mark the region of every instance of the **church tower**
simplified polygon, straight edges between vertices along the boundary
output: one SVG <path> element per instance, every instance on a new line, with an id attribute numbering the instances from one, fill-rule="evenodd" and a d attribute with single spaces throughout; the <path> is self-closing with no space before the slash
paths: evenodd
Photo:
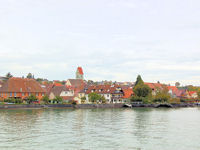
<path id="1" fill-rule="evenodd" d="M 76 73 L 76 79 L 82 79 L 83 80 L 84 79 L 83 76 L 84 75 L 82 67 L 78 67 Z"/>

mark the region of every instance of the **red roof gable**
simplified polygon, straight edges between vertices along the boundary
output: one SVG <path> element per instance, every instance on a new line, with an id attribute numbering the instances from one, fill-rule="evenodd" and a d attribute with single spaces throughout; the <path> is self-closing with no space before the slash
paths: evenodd
<path id="1" fill-rule="evenodd" d="M 195 91 L 190 91 L 188 92 L 191 97 L 192 95 L 198 93 Z"/>
<path id="2" fill-rule="evenodd" d="M 82 67 L 78 67 L 77 69 L 79 73 L 79 74 L 83 75 L 83 71 Z"/>
<path id="3" fill-rule="evenodd" d="M 2 86 L 0 89 L 0 92 L 46 92 L 37 81 L 33 79 L 23 78 L 18 78 L 15 77 L 8 79 Z"/>
<path id="4" fill-rule="evenodd" d="M 63 86 L 61 83 L 56 82 L 55 81 L 54 86 Z"/>
<path id="5" fill-rule="evenodd" d="M 130 98 L 133 94 L 133 89 L 131 88 L 127 89 L 123 89 L 124 95 L 123 99 L 124 98 Z"/>

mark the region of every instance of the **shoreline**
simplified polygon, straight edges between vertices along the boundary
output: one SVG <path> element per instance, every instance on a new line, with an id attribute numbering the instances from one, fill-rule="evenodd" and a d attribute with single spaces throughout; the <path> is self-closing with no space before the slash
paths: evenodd
<path id="1" fill-rule="evenodd" d="M 49 104 L 45 105 L 35 104 L 6 104 L 0 105 L 0 109 L 38 109 L 43 108 L 47 109 L 52 108 L 58 108 L 75 109 L 93 109 L 102 108 L 100 109 L 107 108 L 126 108 L 126 105 L 122 103 L 117 103 L 115 104 L 75 104 L 77 105 L 71 104 Z M 179 108 L 196 107 L 200 107 L 200 105 L 189 103 L 183 103 L 181 104 L 134 104 L 130 105 L 133 106 L 128 108 Z"/>

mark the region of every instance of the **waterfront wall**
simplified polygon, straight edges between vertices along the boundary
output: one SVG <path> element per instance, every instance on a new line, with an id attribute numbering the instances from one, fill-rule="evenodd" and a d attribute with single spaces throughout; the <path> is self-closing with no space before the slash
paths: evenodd
<path id="1" fill-rule="evenodd" d="M 14 109 L 29 108 L 76 108 L 80 109 L 93 108 L 121 108 L 125 105 L 123 104 L 79 104 L 75 105 L 71 104 L 51 104 L 45 105 L 33 104 L 21 105 L 5 104 L 4 105 L 0 105 L 0 109 Z"/>
<path id="2" fill-rule="evenodd" d="M 32 104 L 22 105 L 24 104 L 18 105 L 8 104 L 0 105 L 0 109 L 14 109 L 33 108 L 63 108 L 78 109 L 82 109 L 99 108 L 123 108 L 124 106 L 124 104 L 118 103 L 116 104 L 79 104 L 75 105 L 71 104 L 52 104 L 44 105 L 36 104 Z M 168 107 L 172 108 L 189 107 L 200 107 L 200 105 L 196 104 L 183 103 L 181 104 L 169 104 L 165 105 L 155 104 L 132 104 L 132 107 L 142 107 L 151 108 Z"/>

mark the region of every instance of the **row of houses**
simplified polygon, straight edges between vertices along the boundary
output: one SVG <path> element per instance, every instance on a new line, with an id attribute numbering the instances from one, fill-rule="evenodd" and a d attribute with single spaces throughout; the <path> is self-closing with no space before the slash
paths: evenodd
<path id="1" fill-rule="evenodd" d="M 5 81 L 0 84 L 0 98 L 1 100 L 9 98 L 17 98 L 26 99 L 31 95 L 35 95 L 39 101 L 45 95 L 49 96 L 50 99 L 54 99 L 57 95 L 58 96 L 62 97 L 64 101 L 76 101 L 81 104 L 81 100 L 84 96 L 86 98 L 86 102 L 89 103 L 89 99 L 88 95 L 93 92 L 105 97 L 107 103 L 119 103 L 123 102 L 132 96 L 133 92 L 131 87 L 129 87 L 129 88 L 117 85 L 96 85 L 88 86 L 86 82 L 83 81 L 85 80 L 79 79 L 68 79 L 64 85 L 56 82 L 52 83 L 43 83 L 41 84 L 34 79 L 20 78 L 13 77 Z"/>
<path id="2" fill-rule="evenodd" d="M 121 103 L 127 101 L 130 97 L 134 95 L 133 90 L 134 82 L 106 82 L 108 81 L 97 83 L 90 82 L 84 80 L 84 75 L 82 67 L 78 67 L 76 73 L 76 79 L 69 79 L 65 81 L 60 82 L 60 81 L 49 82 L 45 81 L 41 83 L 33 79 L 23 78 L 15 78 L 17 77 L 8 78 L 0 77 L 0 98 L 1 100 L 9 98 L 16 98 L 27 99 L 31 95 L 35 95 L 39 101 L 40 101 L 45 94 L 51 99 L 53 99 L 57 96 L 61 96 L 64 101 L 76 101 L 77 103 L 81 103 L 81 101 L 84 97 L 86 103 L 89 103 L 89 93 L 96 93 L 104 97 L 107 103 Z M 195 99 L 199 96 L 196 91 L 188 91 L 185 89 L 180 89 L 175 86 L 171 86 L 159 83 L 144 83 L 152 89 L 152 95 L 156 95 L 159 90 L 164 90 L 166 89 L 172 98 L 189 99 Z"/>
<path id="3" fill-rule="evenodd" d="M 197 91 L 189 91 L 186 89 L 182 89 L 175 86 L 172 86 L 159 83 L 144 83 L 147 85 L 152 89 L 152 95 L 156 95 L 157 90 L 164 90 L 164 89 L 168 91 L 168 92 L 172 98 L 187 99 L 196 99 L 198 98 L 198 94 Z"/>

